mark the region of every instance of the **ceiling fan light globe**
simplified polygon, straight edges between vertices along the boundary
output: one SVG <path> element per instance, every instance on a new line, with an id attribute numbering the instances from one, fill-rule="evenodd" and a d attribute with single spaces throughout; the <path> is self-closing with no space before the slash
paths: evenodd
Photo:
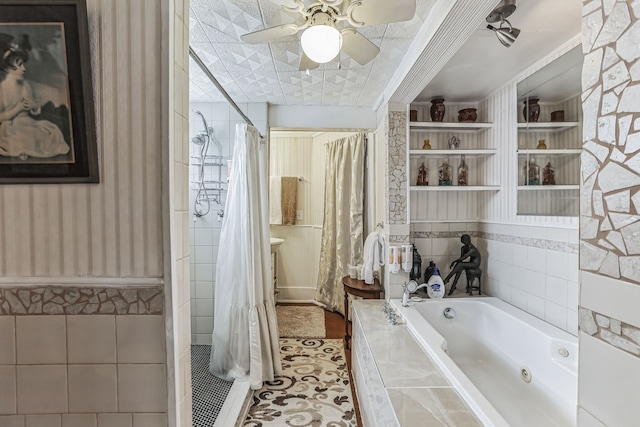
<path id="1" fill-rule="evenodd" d="M 335 27 L 327 25 L 315 25 L 306 29 L 301 36 L 301 43 L 304 53 L 313 61 L 317 63 L 327 63 L 337 56 L 342 46 L 342 35 Z"/>

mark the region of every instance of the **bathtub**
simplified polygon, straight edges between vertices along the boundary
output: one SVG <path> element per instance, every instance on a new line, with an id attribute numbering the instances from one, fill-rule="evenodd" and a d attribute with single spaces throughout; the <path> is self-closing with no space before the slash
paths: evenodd
<path id="1" fill-rule="evenodd" d="M 578 346 L 576 337 L 498 299 L 490 297 L 457 298 L 411 302 L 409 307 L 402 307 L 400 300 L 390 300 L 396 310 L 406 320 L 409 330 L 442 370 L 479 418 L 486 426 L 509 427 L 576 426 L 577 400 L 577 374 Z M 455 318 L 447 319 L 444 315 L 445 308 L 454 308 Z"/>

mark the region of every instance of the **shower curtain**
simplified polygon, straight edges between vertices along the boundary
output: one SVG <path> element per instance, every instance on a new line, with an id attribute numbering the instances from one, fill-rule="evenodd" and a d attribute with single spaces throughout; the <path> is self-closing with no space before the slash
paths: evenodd
<path id="1" fill-rule="evenodd" d="M 324 213 L 319 272 L 315 300 L 324 305 L 327 309 L 344 314 L 344 297 L 342 279 L 347 273 L 347 264 L 359 265 L 363 264 L 363 210 L 364 188 L 364 159 L 366 136 L 363 132 L 331 142 L 326 145 L 325 185 L 324 192 Z"/>
<path id="2" fill-rule="evenodd" d="M 259 133 L 254 127 L 237 123 L 231 173 L 221 231 L 216 275 L 214 325 L 210 366 L 211 373 L 226 380 L 249 377 L 251 389 L 260 389 L 263 382 L 272 380 L 281 370 L 273 285 L 271 280 L 270 235 L 268 225 L 268 212 L 266 158 L 266 144 L 261 144 Z"/>

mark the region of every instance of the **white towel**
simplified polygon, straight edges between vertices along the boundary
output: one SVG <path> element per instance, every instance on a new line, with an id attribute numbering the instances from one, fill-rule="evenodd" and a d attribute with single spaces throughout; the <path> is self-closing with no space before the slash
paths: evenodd
<path id="1" fill-rule="evenodd" d="M 363 275 L 365 283 L 370 284 L 374 284 L 374 271 L 379 271 L 381 266 L 385 265 L 385 258 L 384 254 L 385 248 L 385 241 L 384 234 L 376 232 L 371 232 L 366 238 L 363 250 L 364 254 Z"/>
<path id="2" fill-rule="evenodd" d="M 282 187 L 281 182 L 281 176 L 271 176 L 269 182 L 269 224 L 281 225 L 282 223 L 281 191 Z"/>

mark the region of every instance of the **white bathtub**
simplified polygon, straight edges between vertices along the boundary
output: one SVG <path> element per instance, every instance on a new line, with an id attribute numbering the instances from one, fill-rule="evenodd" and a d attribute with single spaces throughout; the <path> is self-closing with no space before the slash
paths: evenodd
<path id="1" fill-rule="evenodd" d="M 576 337 L 545 322 L 496 298 L 481 297 L 477 298 L 459 298 L 411 302 L 409 307 L 401 307 L 401 300 L 391 300 L 394 307 L 405 319 L 411 332 L 443 371 L 480 419 L 486 426 L 513 427 L 575 426 L 577 407 L 577 364 L 578 346 Z M 446 319 L 443 313 L 448 306 L 456 311 L 455 319 Z M 523 369 L 529 372 L 530 383 L 524 382 L 522 375 Z"/>

